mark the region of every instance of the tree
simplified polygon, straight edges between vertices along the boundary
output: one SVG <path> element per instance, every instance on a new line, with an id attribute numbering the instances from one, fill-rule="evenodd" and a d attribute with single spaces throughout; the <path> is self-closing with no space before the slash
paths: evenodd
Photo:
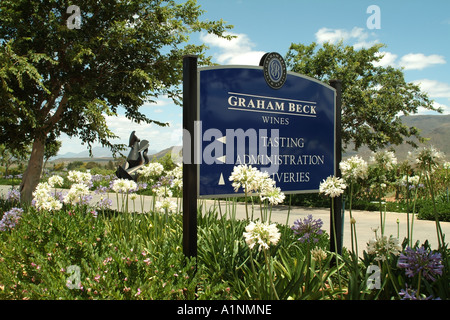
<path id="1" fill-rule="evenodd" d="M 11 166 L 16 163 L 19 164 L 26 159 L 26 158 L 29 153 L 29 148 L 25 148 L 21 150 L 14 150 L 12 151 L 6 148 L 5 145 L 0 145 L 0 165 L 4 166 L 5 168 L 4 177 L 6 178 L 7 177 L 9 173 L 8 171 Z"/>
<path id="2" fill-rule="evenodd" d="M 32 193 L 38 182 L 43 163 L 45 141 L 49 137 L 57 137 L 62 133 L 80 138 L 91 151 L 92 143 L 97 141 L 110 148 L 115 153 L 125 146 L 109 142 L 117 136 L 107 128 L 105 116 L 117 116 L 120 110 L 124 110 L 126 117 L 137 123 L 153 123 L 163 126 L 168 125 L 148 118 L 138 109 L 146 102 L 154 102 L 160 95 L 166 95 L 179 104 L 181 97 L 182 57 L 187 54 L 197 54 L 201 64 L 209 64 L 209 59 L 204 56 L 205 46 L 188 44 L 190 33 L 204 31 L 222 36 L 229 27 L 222 21 L 199 21 L 202 12 L 194 0 L 179 5 L 175 0 L 110 0 L 106 1 L 88 0 L 80 2 L 80 7 L 72 6 L 69 0 L 1 0 L 0 8 L 0 61 L 8 60 L 8 55 L 17 60 L 8 62 L 7 68 L 0 72 L 3 87 L 0 93 L 0 143 L 19 150 L 22 144 L 32 144 L 31 155 L 20 188 L 22 201 L 31 202 Z"/>
<path id="3" fill-rule="evenodd" d="M 62 142 L 52 137 L 47 137 L 47 140 L 44 147 L 44 158 L 43 169 L 45 169 L 47 163 L 50 158 L 56 156 L 61 148 Z"/>
<path id="4" fill-rule="evenodd" d="M 420 107 L 437 111 L 426 93 L 421 92 L 418 86 L 405 81 L 403 71 L 389 66 L 385 67 L 377 65 L 383 56 L 379 51 L 384 45 L 375 45 L 367 49 L 356 50 L 351 46 L 344 46 L 341 42 L 335 45 L 328 43 L 319 48 L 315 42 L 310 45 L 292 44 L 286 56 L 286 62 L 290 70 L 327 82 L 332 79 L 338 79 L 342 81 L 342 140 L 345 147 L 353 145 L 354 150 L 358 150 L 361 146 L 366 145 L 373 151 L 391 145 L 398 145 L 404 142 L 417 146 L 412 137 L 423 140 L 415 127 L 408 127 L 402 123 L 401 116 L 417 113 Z"/>

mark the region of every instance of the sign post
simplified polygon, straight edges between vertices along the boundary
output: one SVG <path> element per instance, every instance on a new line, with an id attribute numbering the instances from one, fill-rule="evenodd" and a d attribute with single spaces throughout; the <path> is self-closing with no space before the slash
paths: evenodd
<path id="1" fill-rule="evenodd" d="M 198 144 L 191 138 L 195 136 L 195 124 L 198 118 L 197 111 L 197 56 L 188 55 L 183 58 L 183 251 L 186 257 L 197 257 L 197 175 L 197 167 L 195 159 L 197 152 Z"/>
<path id="2" fill-rule="evenodd" d="M 336 89 L 336 107 L 335 111 L 336 115 L 335 136 L 336 136 L 335 149 L 335 176 L 341 178 L 341 173 L 339 165 L 342 160 L 342 135 L 341 130 L 342 126 L 341 124 L 342 92 L 342 84 L 340 80 L 330 80 L 330 85 Z M 334 204 L 334 215 L 335 226 L 332 225 L 332 218 L 333 210 L 330 208 L 330 251 L 335 252 L 342 253 L 343 238 L 342 229 L 342 196 L 338 196 L 333 202 Z M 336 234 L 336 243 L 337 248 L 335 248 L 335 243 L 331 239 L 334 239 L 334 234 Z"/>

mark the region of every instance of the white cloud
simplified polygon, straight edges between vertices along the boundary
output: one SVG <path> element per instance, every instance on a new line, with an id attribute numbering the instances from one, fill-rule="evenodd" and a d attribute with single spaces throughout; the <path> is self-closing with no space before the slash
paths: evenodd
<path id="1" fill-rule="evenodd" d="M 413 83 L 419 86 L 421 90 L 429 94 L 432 99 L 448 99 L 450 102 L 450 84 L 428 79 L 422 79 L 420 80 L 413 81 Z M 434 101 L 433 103 L 434 107 L 442 109 L 443 114 L 450 114 L 450 106 L 444 103 Z M 418 112 L 422 114 L 426 114 L 435 113 L 424 109 Z"/>
<path id="2" fill-rule="evenodd" d="M 450 84 L 428 79 L 422 79 L 420 80 L 416 80 L 412 82 L 422 88 L 420 89 L 426 92 L 433 98 L 446 98 L 450 100 Z"/>
<path id="3" fill-rule="evenodd" d="M 356 27 L 350 30 L 326 28 L 325 27 L 318 30 L 315 35 L 317 43 L 322 44 L 328 42 L 334 44 L 340 41 L 351 43 L 355 49 L 367 48 L 379 43 L 379 40 L 373 38 L 374 34 L 369 32 L 362 28 Z M 402 56 L 398 62 L 396 61 L 398 57 L 397 55 L 390 52 L 379 52 L 384 55 L 382 59 L 374 65 L 384 67 L 389 66 L 398 67 L 402 67 L 406 70 L 422 70 L 428 67 L 439 64 L 445 64 L 446 62 L 444 57 L 440 55 L 434 54 L 428 56 L 422 53 L 410 53 Z"/>
<path id="4" fill-rule="evenodd" d="M 224 65 L 258 65 L 261 58 L 265 52 L 261 51 L 254 51 L 255 44 L 251 42 L 248 36 L 245 34 L 228 33 L 228 35 L 237 36 L 230 40 L 220 38 L 215 35 L 211 34 L 202 33 L 199 38 L 207 45 L 211 47 L 217 47 L 220 51 L 216 58 L 218 63 Z"/>
<path id="5" fill-rule="evenodd" d="M 142 107 L 160 107 L 165 106 L 171 104 L 173 104 L 173 100 L 169 98 L 165 95 L 157 98 L 151 97 L 150 99 L 154 100 L 154 102 L 150 102 L 148 101 L 143 104 Z"/>
<path id="6" fill-rule="evenodd" d="M 370 47 L 379 42 L 377 39 L 369 40 L 372 35 L 363 28 L 355 27 L 349 31 L 345 29 L 333 29 L 324 27 L 318 30 L 315 35 L 316 37 L 316 41 L 321 44 L 328 42 L 334 44 L 340 41 L 350 42 L 354 42 L 353 46 L 357 49 Z"/>
<path id="7" fill-rule="evenodd" d="M 382 56 L 381 60 L 377 62 L 376 62 L 373 64 L 377 67 L 379 66 L 384 67 L 393 66 L 391 67 L 396 67 L 396 62 L 395 62 L 398 56 L 397 55 L 390 52 L 380 52 L 379 51 L 378 56 Z"/>
<path id="8" fill-rule="evenodd" d="M 394 54 L 390 52 L 379 52 L 379 55 L 383 56 L 381 60 L 373 65 L 378 66 L 385 67 L 389 66 L 396 67 L 396 68 L 401 67 L 405 70 L 422 70 L 428 67 L 438 64 L 445 64 L 446 62 L 443 56 L 437 55 L 435 54 L 427 56 L 422 53 L 410 53 L 403 56 L 398 60 L 398 55 Z"/>
<path id="9" fill-rule="evenodd" d="M 437 55 L 435 54 L 427 56 L 421 53 L 410 53 L 403 56 L 400 60 L 399 64 L 406 70 L 421 70 L 436 64 L 445 64 L 446 62 L 443 56 Z"/>
<path id="10" fill-rule="evenodd" d="M 449 115 L 450 113 L 450 106 L 446 105 L 436 102 L 433 103 L 433 104 L 435 108 L 439 108 L 443 111 L 442 114 Z"/>

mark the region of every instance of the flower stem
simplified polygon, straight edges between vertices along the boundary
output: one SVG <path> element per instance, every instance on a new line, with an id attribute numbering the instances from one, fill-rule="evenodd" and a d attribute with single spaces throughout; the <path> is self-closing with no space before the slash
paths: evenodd
<path id="1" fill-rule="evenodd" d="M 401 298 L 399 294 L 399 290 L 397 288 L 396 284 L 394 282 L 394 278 L 391 273 L 391 272 L 387 259 L 383 262 L 385 262 L 386 268 L 387 268 L 388 276 L 390 279 L 395 291 L 396 292 L 398 297 Z"/>
<path id="2" fill-rule="evenodd" d="M 418 277 L 418 285 L 416 295 L 416 296 L 419 300 L 420 295 L 420 291 L 421 281 L 422 272 L 419 272 Z"/>
<path id="3" fill-rule="evenodd" d="M 442 246 L 444 237 L 442 233 L 442 229 L 441 229 L 438 215 L 437 211 L 435 198 L 433 185 L 430 178 L 428 174 L 426 174 L 426 178 L 429 186 L 434 210 L 436 227 L 438 243 L 438 247 L 441 248 Z M 431 174 L 431 164 L 429 164 L 429 174 Z"/>
<path id="4" fill-rule="evenodd" d="M 352 211 L 352 202 L 353 188 L 353 184 L 351 181 L 350 186 L 350 196 L 349 205 L 350 223 L 351 237 L 351 241 L 352 251 L 354 255 L 355 253 L 355 243 L 356 235 L 354 232 L 353 220 Z"/>
<path id="5" fill-rule="evenodd" d="M 289 198 L 289 203 L 287 216 L 286 221 L 286 227 L 289 224 L 289 220 L 291 208 L 291 202 L 292 196 L 290 193 Z"/>
<path id="6" fill-rule="evenodd" d="M 416 204 L 418 191 L 419 185 L 422 179 L 422 173 L 420 173 L 419 180 L 416 187 L 415 188 L 415 192 L 413 202 L 412 212 L 411 223 L 411 230 L 410 234 L 409 245 L 412 246 L 413 240 L 414 221 Z"/>
<path id="7" fill-rule="evenodd" d="M 342 287 L 340 275 L 338 263 L 338 250 L 337 246 L 336 229 L 335 217 L 334 206 L 334 197 L 331 197 L 331 202 L 332 218 L 333 236 L 334 240 L 335 252 L 336 263 L 338 278 L 339 285 L 339 289 L 342 290 Z"/>
<path id="8" fill-rule="evenodd" d="M 268 259 L 266 251 L 268 251 L 264 249 L 263 251 L 264 253 L 266 265 L 268 269 L 270 283 L 274 294 L 275 294 L 276 299 L 279 300 L 279 298 L 276 289 L 274 285 L 272 274 L 271 267 L 270 269 L 270 264 L 268 260 Z"/>
<path id="9" fill-rule="evenodd" d="M 250 256 L 252 271 L 254 278 L 255 282 L 255 286 L 256 286 L 259 299 L 262 300 L 262 298 L 259 284 L 258 279 L 256 275 L 257 275 L 254 264 L 253 254 L 252 253 L 252 249 L 249 248 Z"/>
<path id="10" fill-rule="evenodd" d="M 245 191 L 245 202 L 246 216 L 248 222 L 249 220 L 248 208 L 247 197 L 247 191 Z"/>

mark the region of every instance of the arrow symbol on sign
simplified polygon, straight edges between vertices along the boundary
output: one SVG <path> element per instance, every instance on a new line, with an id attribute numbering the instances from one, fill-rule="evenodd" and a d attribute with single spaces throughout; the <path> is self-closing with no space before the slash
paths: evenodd
<path id="1" fill-rule="evenodd" d="M 222 163 L 225 163 L 226 161 L 226 156 L 222 156 L 215 159 Z"/>
<path id="2" fill-rule="evenodd" d="M 217 141 L 222 142 L 220 143 L 226 144 L 226 136 L 224 136 L 222 137 L 217 139 Z"/>
<path id="3" fill-rule="evenodd" d="M 216 160 L 222 163 L 225 163 L 226 161 L 226 156 L 222 156 L 217 158 L 216 159 Z M 217 139 L 216 140 L 224 144 L 226 144 L 226 136 L 222 136 L 224 137 L 221 137 Z"/>
<path id="4" fill-rule="evenodd" d="M 219 185 L 225 185 L 224 176 L 223 178 L 223 173 L 221 173 L 220 178 L 218 184 Z"/>

